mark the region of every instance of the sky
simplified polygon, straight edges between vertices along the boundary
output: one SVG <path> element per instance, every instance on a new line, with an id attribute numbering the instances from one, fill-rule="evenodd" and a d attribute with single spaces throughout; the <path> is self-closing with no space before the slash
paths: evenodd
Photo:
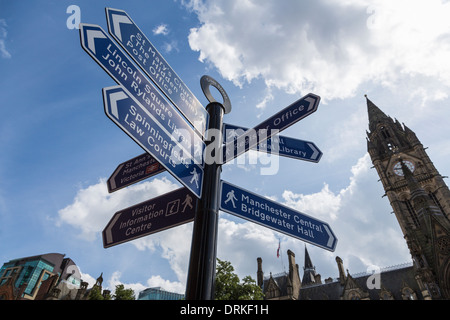
<path id="1" fill-rule="evenodd" d="M 385 113 L 405 124 L 416 133 L 439 172 L 444 176 L 450 174 L 449 111 L 450 73 L 450 2 L 437 0 L 419 1 L 322 0 L 318 1 L 279 0 L 253 1 L 248 0 L 58 1 L 0 1 L 0 242 L 0 263 L 22 257 L 54 252 L 64 253 L 78 264 L 83 279 L 91 284 L 103 272 L 103 286 L 112 290 L 120 283 L 138 292 L 146 288 L 159 286 L 169 291 L 184 293 L 188 269 L 193 222 L 109 248 L 103 248 L 101 233 L 115 212 L 180 187 L 180 183 L 166 172 L 110 194 L 105 183 L 119 164 L 143 153 L 142 149 L 105 116 L 101 89 L 116 84 L 81 47 L 77 22 L 96 24 L 107 30 L 105 7 L 125 10 L 204 106 L 209 104 L 200 87 L 200 77 L 209 75 L 218 81 L 230 97 L 232 111 L 224 116 L 224 122 L 245 127 L 253 127 L 308 93 L 320 95 L 318 111 L 283 131 L 281 135 L 314 142 L 324 154 L 318 163 L 249 152 L 222 168 L 221 179 L 328 223 L 338 239 L 336 250 L 331 252 L 310 244 L 305 245 L 321 279 L 339 276 L 335 256 L 341 257 L 350 274 L 412 262 L 397 221 L 367 152 L 366 137 L 368 122 L 365 94 Z M 240 278 L 249 275 L 256 279 L 257 258 L 262 257 L 264 275 L 289 271 L 286 250 L 292 250 L 303 276 L 305 242 L 220 211 L 217 257 L 231 262 Z M 277 166 L 272 175 L 262 174 L 268 164 Z M 276 254 L 279 244 L 282 254 L 278 259 Z M 77 16 L 71 4 L 80 8 Z"/>

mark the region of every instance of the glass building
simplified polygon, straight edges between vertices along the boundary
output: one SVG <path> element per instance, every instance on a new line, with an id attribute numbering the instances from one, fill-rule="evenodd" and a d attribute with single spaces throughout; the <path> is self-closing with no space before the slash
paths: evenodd
<path id="1" fill-rule="evenodd" d="M 42 283 L 50 277 L 56 275 L 58 276 L 58 281 L 64 281 L 69 283 L 75 287 L 80 287 L 81 279 L 78 269 L 73 261 L 69 258 L 65 258 L 65 254 L 53 253 L 45 254 L 11 260 L 3 264 L 0 270 L 0 286 L 4 285 L 9 281 L 13 281 L 13 285 L 17 289 L 21 288 L 24 289 L 21 298 L 33 300 L 36 296 Z"/>
<path id="2" fill-rule="evenodd" d="M 166 291 L 160 287 L 151 287 L 153 288 L 148 288 L 140 292 L 139 295 L 138 300 L 180 300 L 184 299 L 184 294 L 175 293 Z"/>

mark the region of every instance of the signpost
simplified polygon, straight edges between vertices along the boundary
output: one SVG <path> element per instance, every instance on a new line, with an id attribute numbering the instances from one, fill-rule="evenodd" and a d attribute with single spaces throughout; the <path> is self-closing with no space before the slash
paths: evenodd
<path id="1" fill-rule="evenodd" d="M 321 98 L 315 94 L 309 93 L 303 97 L 279 112 L 253 128 L 248 130 L 237 139 L 229 142 L 223 147 L 223 162 L 225 163 L 246 152 L 251 148 L 256 147 L 258 143 L 260 143 L 304 118 L 316 111 Z M 261 134 L 262 131 L 265 134 Z"/>
<path id="2" fill-rule="evenodd" d="M 252 149 L 272 154 L 276 154 L 296 159 L 318 163 L 323 154 L 313 142 L 296 139 L 278 135 L 276 135 L 264 141 L 260 142 L 255 146 Z M 246 132 L 248 128 L 241 127 L 224 123 L 224 139 L 225 143 L 232 141 L 235 139 L 240 139 L 239 136 Z M 261 139 L 257 138 L 258 142 Z M 258 135 L 258 132 L 254 133 Z"/>
<path id="3" fill-rule="evenodd" d="M 337 243 L 337 239 L 328 224 L 312 217 L 277 203 L 267 198 L 260 196 L 224 181 L 221 181 L 221 188 L 220 209 L 227 212 L 272 229 L 320 247 L 330 251 L 334 251 Z"/>
<path id="4" fill-rule="evenodd" d="M 172 136 L 157 123 L 149 112 L 133 99 L 124 92 L 120 86 L 116 86 L 103 89 L 104 106 L 106 115 L 148 153 L 150 154 L 176 178 L 185 186 L 198 197 L 200 198 L 203 180 L 203 168 L 194 162 L 190 152 L 183 148 L 183 146 L 174 141 Z"/>
<path id="5" fill-rule="evenodd" d="M 122 210 L 115 213 L 102 232 L 104 249 L 142 237 L 183 224 L 190 222 L 194 220 L 197 198 L 186 188 L 181 188 L 157 197 Z"/>
<path id="6" fill-rule="evenodd" d="M 203 135 L 206 129 L 208 117 L 207 111 L 166 61 L 163 57 L 125 11 L 111 8 L 106 8 L 106 14 L 109 32 L 114 38 L 142 69 L 154 83 L 178 109 L 195 128 Z"/>
<path id="7" fill-rule="evenodd" d="M 209 300 L 214 298 L 214 287 L 219 209 L 249 220 L 331 251 L 335 250 L 337 239 L 328 224 L 228 183 L 220 180 L 221 165 L 252 148 L 317 163 L 323 154 L 312 142 L 277 136 L 279 132 L 316 111 L 321 97 L 310 93 L 253 128 L 246 131 L 223 144 L 222 137 L 215 137 L 215 131 L 223 132 L 223 116 L 231 111 L 230 99 L 220 84 L 209 76 L 203 76 L 200 81 L 202 89 L 209 102 L 206 110 L 129 16 L 122 10 L 105 8 L 109 32 L 126 52 L 122 50 L 99 25 L 80 24 L 80 38 L 82 48 L 120 85 L 103 89 L 104 110 L 109 118 L 147 152 L 119 165 L 108 180 L 108 191 L 112 192 L 165 170 L 169 171 L 184 187 L 155 198 L 116 212 L 103 231 L 103 243 L 106 248 L 192 221 L 194 221 L 186 294 L 186 300 L 200 299 Z M 213 85 L 220 93 L 224 100 L 223 105 L 215 100 L 208 89 Z M 273 150 L 271 140 L 276 139 L 280 147 Z M 206 155 L 210 161 L 204 161 L 205 145 L 211 153 Z"/>
<path id="8" fill-rule="evenodd" d="M 147 153 L 140 154 L 141 155 L 120 164 L 115 170 L 107 181 L 107 185 L 109 193 L 111 193 L 118 190 L 131 185 L 145 179 L 167 170 L 153 157 Z"/>

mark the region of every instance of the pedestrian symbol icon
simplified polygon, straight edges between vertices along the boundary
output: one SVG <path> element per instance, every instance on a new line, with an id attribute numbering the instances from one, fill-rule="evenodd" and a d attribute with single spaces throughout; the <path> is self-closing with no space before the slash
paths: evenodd
<path id="1" fill-rule="evenodd" d="M 234 190 L 230 190 L 232 191 L 229 191 L 226 195 L 227 198 L 224 203 L 227 204 L 230 200 L 233 206 L 233 208 L 236 208 L 235 202 L 234 201 L 238 199 L 235 197 Z"/>
<path id="2" fill-rule="evenodd" d="M 186 207 L 190 207 L 188 208 L 193 209 L 193 203 L 192 205 L 193 198 L 188 194 L 187 193 L 185 200 L 182 202 L 183 208 L 181 212 L 184 213 L 186 209 Z"/>
<path id="3" fill-rule="evenodd" d="M 190 174 L 192 174 L 192 177 L 190 181 L 191 185 L 194 181 L 196 184 L 197 188 L 199 188 L 199 174 L 194 166 L 192 173 L 191 171 Z"/>

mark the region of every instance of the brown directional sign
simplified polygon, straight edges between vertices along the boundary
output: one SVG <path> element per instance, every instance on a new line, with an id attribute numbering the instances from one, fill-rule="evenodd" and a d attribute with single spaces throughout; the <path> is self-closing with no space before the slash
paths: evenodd
<path id="1" fill-rule="evenodd" d="M 133 184 L 150 177 L 167 170 L 154 158 L 150 154 L 144 153 L 119 165 L 108 180 L 107 185 L 109 193 L 111 193 L 115 191 Z"/>
<path id="2" fill-rule="evenodd" d="M 136 239 L 145 236 L 183 224 L 190 222 L 194 220 L 197 203 L 197 197 L 186 188 L 184 187 L 173 191 L 130 207 L 117 212 L 113 216 L 103 231 L 102 235 L 104 248 L 106 248 Z"/>

